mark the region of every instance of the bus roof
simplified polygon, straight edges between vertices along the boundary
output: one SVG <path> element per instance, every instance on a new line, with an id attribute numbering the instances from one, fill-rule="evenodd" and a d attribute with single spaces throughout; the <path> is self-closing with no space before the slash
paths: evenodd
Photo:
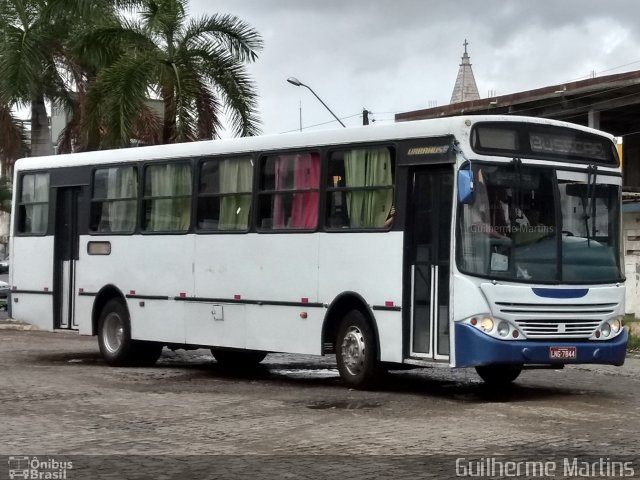
<path id="1" fill-rule="evenodd" d="M 22 158 L 15 163 L 15 170 L 34 170 L 74 166 L 140 161 L 198 157 L 207 155 L 236 154 L 274 150 L 293 149 L 314 146 L 328 146 L 359 142 L 376 142 L 449 135 L 455 135 L 460 141 L 474 123 L 488 121 L 515 122 L 524 122 L 573 128 L 606 136 L 612 139 L 616 138 L 606 133 L 579 125 L 544 118 L 502 115 L 474 115 L 440 118 L 396 123 L 388 125 L 374 125 L 334 130 L 329 130 L 225 139 L 201 141 L 194 142 L 86 152 L 47 156 Z"/>

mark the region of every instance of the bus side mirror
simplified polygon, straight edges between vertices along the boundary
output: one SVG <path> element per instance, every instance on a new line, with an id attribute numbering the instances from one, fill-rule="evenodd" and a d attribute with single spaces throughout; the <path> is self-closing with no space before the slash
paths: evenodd
<path id="1" fill-rule="evenodd" d="M 461 204 L 469 204 L 473 203 L 474 199 L 473 178 L 473 172 L 470 170 L 460 170 L 458 173 L 458 194 L 459 200 Z"/>

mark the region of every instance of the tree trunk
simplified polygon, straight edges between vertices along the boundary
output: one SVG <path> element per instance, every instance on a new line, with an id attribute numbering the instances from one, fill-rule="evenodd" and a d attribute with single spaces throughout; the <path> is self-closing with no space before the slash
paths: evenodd
<path id="1" fill-rule="evenodd" d="M 54 153 L 49 126 L 49 123 L 44 98 L 42 97 L 32 99 L 31 104 L 31 156 L 37 156 L 50 155 Z"/>
<path id="2" fill-rule="evenodd" d="M 176 139 L 176 101 L 173 85 L 165 85 L 162 90 L 162 94 L 164 107 L 163 130 L 162 144 L 167 144 L 174 143 Z"/>

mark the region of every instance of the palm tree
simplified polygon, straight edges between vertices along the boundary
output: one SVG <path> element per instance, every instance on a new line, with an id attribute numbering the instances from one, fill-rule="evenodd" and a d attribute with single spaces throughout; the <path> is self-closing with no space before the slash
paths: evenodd
<path id="1" fill-rule="evenodd" d="M 149 122 L 153 116 L 144 102 L 151 96 L 161 99 L 163 107 L 162 118 L 157 124 L 155 144 L 217 138 L 222 127 L 222 113 L 228 113 L 234 135 L 253 135 L 259 133 L 259 121 L 256 114 L 257 98 L 254 85 L 246 71 L 245 63 L 256 61 L 258 52 L 262 47 L 262 38 L 251 26 L 234 16 L 220 14 L 188 19 L 186 0 L 142 0 L 139 17 L 133 20 L 123 17 L 120 21 L 122 26 L 114 25 L 96 29 L 86 35 L 83 40 L 85 55 L 95 58 L 113 58 L 118 51 L 117 60 L 99 72 L 95 82 L 89 89 L 87 109 L 90 114 L 89 131 L 101 130 L 101 147 L 127 147 L 146 124 L 146 137 L 150 139 L 156 126 Z"/>
<path id="2" fill-rule="evenodd" d="M 47 2 L 36 1 L 2 0 L 0 4 L 0 29 L 5 36 L 0 46 L 0 71 L 4 72 L 0 79 L 0 97 L 11 106 L 17 103 L 23 105 L 31 104 L 31 137 L 32 153 L 36 155 L 49 153 L 52 144 L 48 139 L 48 123 L 45 105 L 45 93 L 51 93 L 50 85 L 44 85 L 56 71 L 53 59 L 46 54 L 57 42 L 52 31 L 44 26 L 42 20 L 42 12 Z"/>
<path id="3" fill-rule="evenodd" d="M 0 177 L 0 211 L 8 213 L 11 213 L 12 189 L 11 182 L 9 178 L 5 176 Z"/>
<path id="4" fill-rule="evenodd" d="M 94 25 L 105 18 L 113 18 L 116 6 L 134 3 L 121 0 L 0 0 L 0 30 L 4 36 L 0 41 L 0 71 L 4 72 L 0 78 L 0 97 L 10 107 L 30 107 L 31 156 L 53 153 L 46 104 L 59 105 L 63 108 L 72 108 L 74 103 L 73 90 L 87 78 L 84 66 L 69 50 L 68 41 L 89 25 Z"/>
<path id="5" fill-rule="evenodd" d="M 21 125 L 14 116 L 8 103 L 4 102 L 0 102 L 0 170 L 4 176 L 9 175 L 11 166 L 15 160 L 25 155 L 28 149 L 23 129 Z"/>

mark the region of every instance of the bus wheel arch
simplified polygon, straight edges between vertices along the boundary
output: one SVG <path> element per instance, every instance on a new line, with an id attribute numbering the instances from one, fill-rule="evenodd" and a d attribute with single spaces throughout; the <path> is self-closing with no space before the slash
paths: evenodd
<path id="1" fill-rule="evenodd" d="M 99 347 L 102 356 L 106 363 L 113 366 L 150 366 L 156 363 L 162 352 L 163 344 L 158 342 L 137 340 L 132 339 L 130 314 L 127 304 L 122 295 L 105 295 L 102 299 L 106 299 L 98 314 L 98 322 L 97 331 Z"/>
<path id="2" fill-rule="evenodd" d="M 103 287 L 97 294 L 93 304 L 92 315 L 92 335 L 97 335 L 98 333 L 100 317 L 104 307 L 111 299 L 119 299 L 128 311 L 128 308 L 125 296 L 122 293 L 118 288 L 111 284 Z"/>
<path id="3" fill-rule="evenodd" d="M 341 378 L 349 387 L 365 389 L 373 386 L 384 370 L 380 362 L 380 356 L 379 337 L 374 316 L 362 298 L 356 294 L 345 294 L 335 300 L 327 313 L 323 327 L 323 346 L 331 343 L 336 354 L 336 359 Z"/>
<path id="4" fill-rule="evenodd" d="M 321 342 L 321 350 L 322 354 L 335 352 L 337 347 L 335 344 L 336 338 L 340 324 L 345 316 L 352 310 L 358 310 L 364 315 L 371 327 L 376 340 L 377 360 L 380 360 L 379 356 L 380 346 L 378 330 L 374 315 L 371 309 L 362 296 L 354 292 L 347 291 L 342 293 L 335 298 L 329 306 L 325 315 L 322 328 Z"/>

